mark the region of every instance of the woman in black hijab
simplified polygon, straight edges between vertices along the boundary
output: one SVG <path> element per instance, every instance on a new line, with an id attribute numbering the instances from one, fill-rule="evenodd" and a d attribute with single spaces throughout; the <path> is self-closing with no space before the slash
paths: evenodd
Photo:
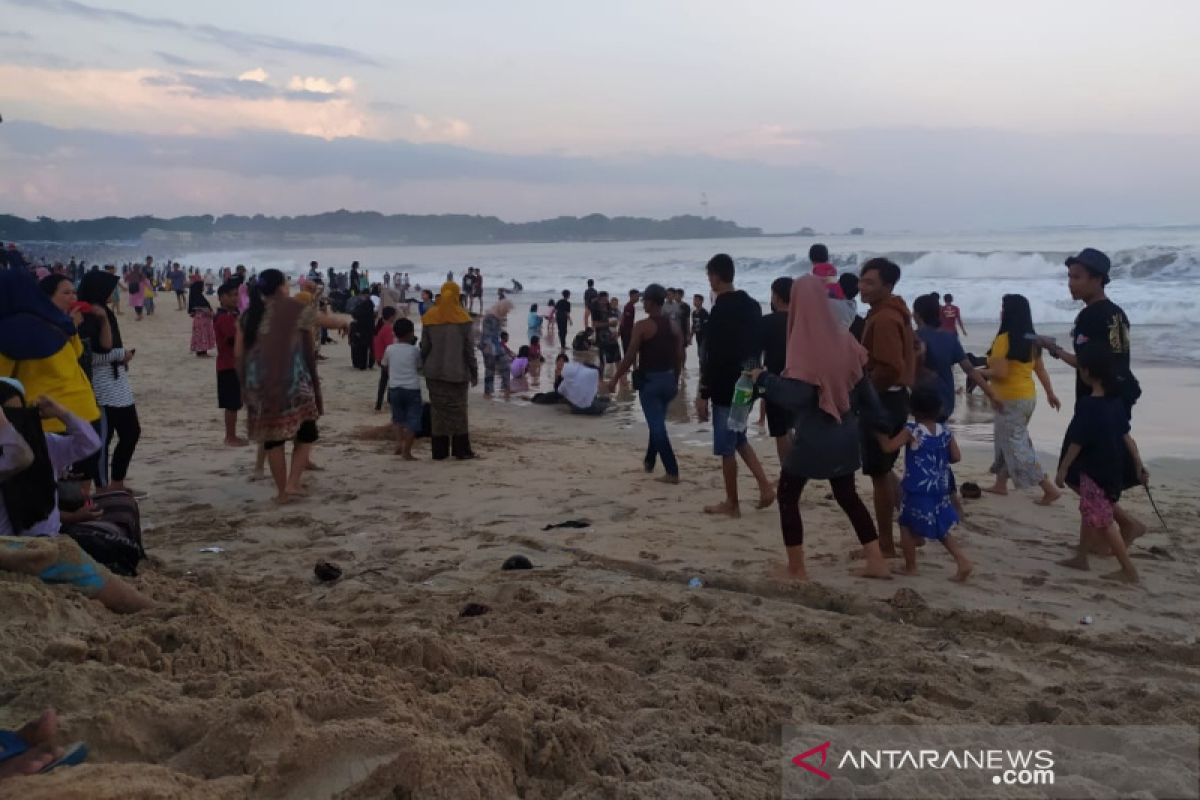
<path id="1" fill-rule="evenodd" d="M 79 285 L 78 296 L 80 300 L 104 308 L 108 321 L 110 339 L 106 342 L 98 333 L 89 339 L 92 356 L 92 383 L 96 398 L 102 412 L 102 443 L 97 483 L 112 489 L 127 489 L 124 482 L 140 435 L 140 426 L 131 385 L 128 379 L 128 367 L 135 354 L 134 349 L 124 348 L 119 325 L 109 303 L 119 281 L 116 275 L 100 271 L 93 271 L 86 274 Z M 112 454 L 111 471 L 111 483 L 108 482 L 109 472 L 108 452 L 114 436 L 119 440 Z"/>
<path id="2" fill-rule="evenodd" d="M 189 289 L 188 312 L 193 320 L 193 328 L 190 349 L 199 357 L 208 357 L 208 350 L 217 348 L 213 320 L 214 312 L 209 302 L 204 295 L 204 284 L 197 274 L 190 284 Z"/>

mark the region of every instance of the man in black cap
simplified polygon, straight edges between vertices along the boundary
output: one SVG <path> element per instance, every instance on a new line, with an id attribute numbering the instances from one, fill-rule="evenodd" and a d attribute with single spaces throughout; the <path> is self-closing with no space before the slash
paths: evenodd
<path id="1" fill-rule="evenodd" d="M 1085 302 L 1085 307 L 1077 316 L 1071 331 L 1073 353 L 1068 353 L 1056 344 L 1047 348 L 1049 355 L 1077 368 L 1077 355 L 1084 350 L 1101 353 L 1107 358 L 1127 415 L 1131 419 L 1133 406 L 1141 395 L 1141 387 L 1131 371 L 1130 321 L 1124 311 L 1106 297 L 1105 288 L 1110 281 L 1111 263 L 1106 254 L 1093 248 L 1086 248 L 1065 261 L 1068 271 L 1068 286 L 1073 299 Z M 1114 505 L 1114 516 L 1127 544 L 1145 533 L 1147 527 L 1118 506 Z M 1124 474 L 1125 489 L 1141 485 L 1136 467 L 1130 459 L 1126 459 Z M 1076 383 L 1076 404 L 1092 392 L 1077 374 Z M 1063 453 L 1068 448 L 1064 440 Z"/>

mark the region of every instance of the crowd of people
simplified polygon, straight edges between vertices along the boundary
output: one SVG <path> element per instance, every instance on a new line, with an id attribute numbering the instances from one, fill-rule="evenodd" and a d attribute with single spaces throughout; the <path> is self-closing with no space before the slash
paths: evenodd
<path id="1" fill-rule="evenodd" d="M 503 289 L 485 311 L 478 269 L 411 300 L 407 273 L 372 284 L 356 262 L 345 276 L 312 268 L 296 285 L 279 269 L 185 270 L 175 262 L 97 266 L 32 263 L 10 244 L 0 275 L 0 568 L 69 586 L 118 612 L 138 612 L 151 602 L 121 576 L 134 575 L 143 554 L 136 490 L 127 482 L 141 432 L 130 372 L 137 351 L 122 340 L 122 296 L 138 321 L 155 313 L 154 297 L 170 291 L 192 319 L 191 351 L 202 358 L 214 350 L 217 394 L 227 446 L 257 445 L 256 474 L 271 473 L 278 504 L 302 498 L 323 408 L 319 361 L 330 330 L 348 337 L 353 367 L 381 369 L 374 405 L 390 407 L 398 457 L 413 461 L 416 436 L 430 436 L 432 459 L 474 459 L 469 420 L 470 390 L 483 377 L 484 396 L 540 385 L 543 337 L 559 340 L 551 388 L 528 398 L 536 405 L 563 404 L 574 414 L 602 416 L 625 379 L 637 394 L 649 433 L 642 467 L 667 484 L 679 484 L 682 472 L 666 424 L 668 408 L 680 391 L 689 347 L 696 344 L 700 374 L 695 417 L 712 421 L 713 455 L 720 460 L 724 494 L 703 512 L 735 518 L 743 512 L 737 472 L 743 464 L 756 481 L 758 510 L 777 504 L 788 579 L 808 579 L 800 498 L 810 481 L 827 481 L 859 544 L 863 578 L 917 573 L 919 546 L 940 541 L 955 564 L 952 579 L 965 582 L 975 569 L 955 531 L 964 514 L 954 467 L 962 456 L 951 427 L 959 393 L 956 365 L 994 408 L 993 495 L 1038 488 L 1037 504 L 1054 505 L 1068 486 L 1077 494 L 1080 518 L 1076 555 L 1059 564 L 1088 570 L 1093 554 L 1114 555 L 1121 567 L 1110 579 L 1139 580 L 1127 546 L 1146 530 L 1120 503 L 1122 492 L 1150 481 L 1130 427 L 1141 389 L 1131 370 L 1130 320 L 1106 295 L 1112 266 L 1104 253 L 1088 248 L 1066 260 L 1069 294 L 1084 305 L 1072 328 L 1069 349 L 1037 333 L 1027 298 L 1015 293 L 1001 297 L 998 329 L 984 358 L 964 352 L 965 321 L 950 295 L 917 296 L 910 307 L 896 292 L 902 268 L 886 258 L 871 258 L 853 272 L 838 273 L 822 244 L 810 249 L 811 273 L 774 280 L 765 317 L 760 302 L 736 286 L 735 260 L 720 253 L 707 262 L 708 297 L 655 283 L 629 292 L 625 304 L 587 281 L 582 328 L 568 352 L 567 334 L 573 323 L 570 291 L 527 314 L 526 343 L 513 352 L 507 327 L 514 304 Z M 1061 408 L 1044 360 L 1049 355 L 1076 370 L 1073 411 L 1054 476 L 1043 470 L 1029 433 L 1039 383 L 1051 409 Z M 8 742 L 30 750 L 6 769 L 45 768 L 69 757 L 33 727 L 27 736 L 0 740 L 0 775 Z M 750 406 L 758 399 L 782 469 L 769 477 L 746 432 Z M 858 472 L 870 478 L 873 510 L 858 494 Z M 244 412 L 247 438 L 239 436 L 238 417 Z M 419 330 L 408 306 L 419 302 Z"/>

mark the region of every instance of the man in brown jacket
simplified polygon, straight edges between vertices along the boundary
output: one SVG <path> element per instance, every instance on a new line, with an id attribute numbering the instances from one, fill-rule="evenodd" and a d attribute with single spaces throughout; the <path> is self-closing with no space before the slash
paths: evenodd
<path id="1" fill-rule="evenodd" d="M 861 269 L 859 288 L 862 299 L 870 305 L 861 342 L 868 353 L 867 372 L 890 419 L 892 436 L 898 434 L 907 422 L 909 411 L 909 391 L 915 382 L 916 366 L 915 338 L 910 312 L 903 299 L 892 292 L 901 275 L 900 267 L 887 259 L 875 258 L 866 262 Z M 894 556 L 893 517 L 899 487 L 893 471 L 898 453 L 887 454 L 880 448 L 875 432 L 863 429 L 863 473 L 871 478 L 874 490 L 874 504 L 881 549 L 885 556 Z"/>

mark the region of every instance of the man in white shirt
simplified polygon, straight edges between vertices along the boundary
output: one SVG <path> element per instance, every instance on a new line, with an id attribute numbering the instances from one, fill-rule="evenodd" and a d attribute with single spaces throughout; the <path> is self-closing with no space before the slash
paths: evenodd
<path id="1" fill-rule="evenodd" d="M 608 398 L 597 397 L 600 375 L 598 368 L 576 361 L 572 361 L 565 365 L 562 372 L 562 381 L 557 391 L 570 405 L 572 414 L 602 415 L 610 403 Z"/>

